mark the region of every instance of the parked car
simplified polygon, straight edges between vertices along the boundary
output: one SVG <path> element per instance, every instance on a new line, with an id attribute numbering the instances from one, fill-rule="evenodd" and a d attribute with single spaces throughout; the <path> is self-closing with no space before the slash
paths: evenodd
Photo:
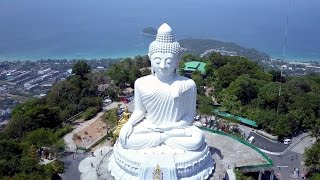
<path id="1" fill-rule="evenodd" d="M 253 143 L 255 141 L 255 137 L 254 136 L 250 136 L 248 139 L 248 140 L 249 143 Z"/>
<path id="2" fill-rule="evenodd" d="M 200 115 L 196 115 L 194 118 L 194 120 L 198 120 L 196 121 L 200 120 Z"/>
<path id="3" fill-rule="evenodd" d="M 288 138 L 284 140 L 284 144 L 291 144 L 291 142 L 292 140 Z"/>
<path id="4" fill-rule="evenodd" d="M 120 101 L 125 102 L 123 103 L 128 103 L 132 101 L 133 100 L 133 96 L 128 96 L 126 97 L 120 97 Z"/>
<path id="5" fill-rule="evenodd" d="M 102 102 L 103 106 L 107 106 L 111 104 L 112 102 L 112 100 L 107 98 L 108 99 L 104 99 Z"/>

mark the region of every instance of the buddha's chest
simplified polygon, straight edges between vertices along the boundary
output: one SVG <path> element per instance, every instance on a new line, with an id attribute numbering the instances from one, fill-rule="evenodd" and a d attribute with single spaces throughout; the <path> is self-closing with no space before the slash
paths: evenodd
<path id="1" fill-rule="evenodd" d="M 175 91 L 178 91 L 178 88 L 175 88 L 170 85 L 166 84 L 151 83 L 149 84 L 148 84 L 141 88 L 141 94 L 144 95 L 157 94 L 168 95 Z"/>
<path id="2" fill-rule="evenodd" d="M 181 94 L 179 87 L 167 86 L 147 86 L 143 88 L 142 87 L 142 91 L 141 95 L 142 101 L 146 108 L 148 109 L 151 107 L 162 107 L 166 109 L 169 108 L 172 110 L 176 108 L 180 108 L 187 103 L 188 95 L 188 91 L 182 92 Z"/>

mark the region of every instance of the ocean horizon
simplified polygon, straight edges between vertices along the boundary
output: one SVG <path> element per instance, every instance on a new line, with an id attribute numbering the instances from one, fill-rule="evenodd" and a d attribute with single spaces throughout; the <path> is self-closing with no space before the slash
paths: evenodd
<path id="1" fill-rule="evenodd" d="M 204 0 L 200 2 L 196 0 L 186 0 L 182 3 L 168 0 L 151 2 L 146 0 L 139 0 L 135 1 L 123 0 L 112 2 L 101 0 L 90 1 L 80 0 L 73 0 L 65 1 L 61 0 L 51 1 L 31 0 L 27 1 L 9 0 L 2 0 L 0 4 L 0 61 L 9 60 L 70 59 L 95 59 L 129 57 L 147 54 L 149 44 L 153 41 L 154 37 L 145 36 L 140 33 L 142 29 L 149 26 L 157 28 L 165 21 L 170 25 L 177 40 L 187 38 L 194 38 L 211 39 L 235 43 L 247 48 L 253 48 L 266 53 L 275 59 L 283 59 L 283 48 L 286 20 L 288 15 L 288 25 L 287 42 L 284 60 L 291 61 L 320 61 L 320 25 L 318 21 L 320 14 L 318 9 L 320 2 L 316 0 L 303 1 L 299 0 L 265 0 L 259 1 L 241 0 L 237 1 L 227 0 Z"/>

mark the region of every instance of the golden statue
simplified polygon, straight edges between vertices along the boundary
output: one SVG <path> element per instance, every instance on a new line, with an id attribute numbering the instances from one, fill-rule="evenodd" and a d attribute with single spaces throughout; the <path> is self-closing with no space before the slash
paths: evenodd
<path id="1" fill-rule="evenodd" d="M 125 111 L 123 113 L 121 118 L 118 122 L 116 128 L 113 132 L 114 138 L 117 139 L 119 137 L 120 131 L 123 126 L 128 120 L 131 114 L 130 112 L 129 114 L 128 108 L 126 105 Z"/>
<path id="2" fill-rule="evenodd" d="M 160 167 L 158 163 L 153 173 L 153 180 L 163 180 L 163 174 L 160 168 Z"/>

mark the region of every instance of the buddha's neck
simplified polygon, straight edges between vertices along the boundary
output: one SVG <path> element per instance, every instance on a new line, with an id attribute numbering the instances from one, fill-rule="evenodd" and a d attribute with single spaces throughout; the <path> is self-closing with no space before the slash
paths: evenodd
<path id="1" fill-rule="evenodd" d="M 176 74 L 174 73 L 172 73 L 168 75 L 162 75 L 160 76 L 156 74 L 156 76 L 160 81 L 165 83 L 169 83 L 169 84 L 173 82 L 175 78 Z"/>

